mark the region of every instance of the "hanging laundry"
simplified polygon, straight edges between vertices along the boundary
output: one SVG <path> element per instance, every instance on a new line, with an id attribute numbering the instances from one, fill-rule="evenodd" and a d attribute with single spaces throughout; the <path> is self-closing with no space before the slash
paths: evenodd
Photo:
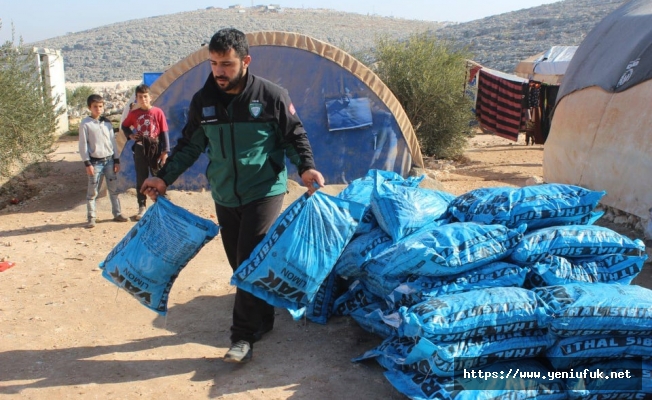
<path id="1" fill-rule="evenodd" d="M 541 83 L 539 82 L 534 81 L 530 81 L 529 86 L 528 107 L 531 108 L 535 107 L 539 107 L 540 101 Z"/>
<path id="2" fill-rule="evenodd" d="M 526 97 L 529 81 L 518 77 L 483 68 L 479 72 L 478 92 L 476 106 L 476 115 L 479 120 L 481 127 L 502 137 L 512 140 L 517 141 L 519 133 L 524 122 L 524 101 Z"/>
<path id="3" fill-rule="evenodd" d="M 466 67 L 467 71 L 466 74 L 467 78 L 464 85 L 464 95 L 468 97 L 472 100 L 473 107 L 471 109 L 472 114 L 475 115 L 476 113 L 475 105 L 477 101 L 478 85 L 478 74 L 482 67 L 481 65 L 471 61 L 467 61 Z M 475 117 L 469 123 L 470 128 L 478 125 L 478 121 Z"/>

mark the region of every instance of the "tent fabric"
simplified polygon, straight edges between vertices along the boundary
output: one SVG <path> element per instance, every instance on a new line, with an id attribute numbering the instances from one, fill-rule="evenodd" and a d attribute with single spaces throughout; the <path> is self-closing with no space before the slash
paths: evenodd
<path id="1" fill-rule="evenodd" d="M 541 59 L 535 62 L 534 71 L 537 74 L 552 75 L 564 75 L 567 68 L 578 46 L 553 46 L 543 55 Z"/>
<path id="2" fill-rule="evenodd" d="M 517 141 L 523 120 L 523 105 L 524 97 L 527 92 L 528 81 L 524 79 L 497 71 L 484 68 L 479 71 L 479 80 L 476 107 L 476 114 L 482 127 L 502 137 L 512 140 Z"/>
<path id="3" fill-rule="evenodd" d="M 301 34 L 285 32 L 266 31 L 262 32 L 248 33 L 247 37 L 250 47 L 261 46 L 285 46 L 305 50 L 316 54 L 337 64 L 349 71 L 370 88 L 390 110 L 406 140 L 413 164 L 418 167 L 423 167 L 423 159 L 417 137 L 407 115 L 396 97 L 374 72 L 347 53 L 329 44 Z M 208 58 L 208 50 L 206 46 L 193 53 L 170 68 L 154 84 L 151 89 L 153 100 L 157 97 L 175 80 L 180 76 L 204 61 Z"/>
<path id="4" fill-rule="evenodd" d="M 548 50 L 527 58 L 519 63 L 514 70 L 514 74 L 520 77 L 539 82 L 556 85 L 560 84 L 573 57 L 578 47 L 579 46 L 553 46 Z"/>
<path id="5" fill-rule="evenodd" d="M 258 32 L 247 34 L 252 62 L 249 67 L 251 72 L 278 84 L 287 90 L 306 128 L 318 168 L 329 184 L 344 183 L 363 176 L 374 166 L 383 166 L 406 177 L 413 166 L 423 167 L 423 159 L 413 127 L 398 100 L 377 75 L 353 57 L 336 47 L 304 35 L 285 32 Z M 167 116 L 173 146 L 186 122 L 189 104 L 194 93 L 202 87 L 210 73 L 208 49 L 205 45 L 166 70 L 151 86 L 152 105 L 161 107 Z M 368 101 L 372 116 L 372 126 L 365 122 L 358 127 L 329 131 L 326 101 L 346 97 L 356 102 Z M 173 187 L 190 190 L 208 187 L 204 175 L 208 161 L 204 155 L 176 181 Z M 124 171 L 129 171 L 133 162 L 130 149 L 125 148 L 120 155 Z M 133 187 L 136 177 L 126 173 L 118 180 L 121 188 Z M 289 176 L 298 181 L 295 167 L 288 162 Z"/>
<path id="6" fill-rule="evenodd" d="M 649 214 L 648 210 L 652 205 L 652 159 L 652 141 L 649 134 L 652 123 L 652 114 L 646 110 L 652 102 L 652 81 L 649 80 L 626 91 L 614 94 L 595 86 L 575 92 L 561 100 L 556 107 L 549 136 L 545 144 L 543 164 L 545 181 L 572 184 L 595 190 L 603 190 L 607 192 L 601 203 L 646 219 Z"/>
<path id="7" fill-rule="evenodd" d="M 609 92 L 621 92 L 642 82 L 652 78 L 652 31 L 650 27 L 652 23 L 652 2 L 648 0 L 633 0 L 624 4 L 599 22 L 583 41 L 577 50 L 566 72 L 565 77 L 560 89 L 559 99 L 575 91 L 592 86 L 598 86 Z"/>
<path id="8" fill-rule="evenodd" d="M 580 45 L 568 69 L 558 95 L 549 135 L 544 148 L 543 170 L 545 181 L 578 185 L 594 190 L 603 190 L 607 192 L 601 203 L 644 219 L 648 217 L 652 201 L 652 143 L 650 136 L 652 116 L 648 109 L 652 101 L 652 81 L 648 76 L 652 71 L 652 1 L 631 1 L 610 14 L 591 31 Z M 624 74 L 629 80 L 621 80 L 628 65 L 632 67 L 632 60 L 638 60 L 638 65 Z"/>

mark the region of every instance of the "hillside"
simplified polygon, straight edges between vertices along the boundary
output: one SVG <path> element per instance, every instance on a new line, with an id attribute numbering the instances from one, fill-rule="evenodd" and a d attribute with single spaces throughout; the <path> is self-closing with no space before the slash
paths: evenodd
<path id="1" fill-rule="evenodd" d="M 619 6 L 627 2 L 620 0 L 568 0 L 485 18 L 462 24 L 451 25 L 437 31 L 437 37 L 454 40 L 461 46 L 467 46 L 475 56 L 474 60 L 488 67 L 506 72 L 512 72 L 520 60 L 547 50 L 552 46 L 561 45 L 579 45 L 589 31 L 600 21 Z"/>
<path id="2" fill-rule="evenodd" d="M 559 2 L 503 14 L 466 23 L 457 24 L 400 19 L 340 12 L 326 9 L 284 9 L 280 12 L 268 12 L 256 7 L 245 8 L 243 12 L 233 9 L 210 8 L 113 24 L 33 43 L 36 46 L 63 50 L 67 82 L 97 82 L 141 79 L 143 72 L 164 70 L 200 47 L 202 43 L 206 43 L 217 29 L 224 27 L 235 27 L 246 32 L 273 30 L 298 32 L 325 41 L 354 54 L 373 48 L 375 38 L 382 34 L 394 38 L 401 38 L 416 32 L 431 32 L 440 38 L 454 40 L 459 46 L 468 46 L 476 61 L 488 67 L 511 73 L 519 60 L 547 49 L 553 45 L 578 45 L 592 27 L 624 1 L 621 0 L 567 0 Z"/>
<path id="3" fill-rule="evenodd" d="M 278 13 L 266 12 L 256 8 L 246 8 L 243 14 L 234 9 L 211 8 L 137 20 L 103 26 L 90 30 L 70 34 L 36 43 L 37 46 L 63 50 L 67 82 L 93 82 L 141 79 L 143 72 L 164 70 L 198 49 L 202 43 L 207 43 L 216 30 L 225 27 L 234 27 L 246 32 L 275 30 L 297 32 L 325 41 L 350 52 L 368 49 L 373 45 L 376 35 L 385 34 L 397 39 L 413 32 L 431 31 L 441 27 L 442 23 L 379 17 L 321 9 L 285 9 Z"/>

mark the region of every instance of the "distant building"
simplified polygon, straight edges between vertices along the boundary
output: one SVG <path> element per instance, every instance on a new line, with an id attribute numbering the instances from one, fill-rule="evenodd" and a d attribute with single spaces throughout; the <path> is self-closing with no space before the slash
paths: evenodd
<path id="1" fill-rule="evenodd" d="M 244 9 L 244 6 L 243 6 L 239 4 L 235 5 L 233 5 L 229 6 L 229 9 Z"/>
<path id="2" fill-rule="evenodd" d="M 263 4 L 259 4 L 255 6 L 252 6 L 252 8 L 263 11 L 268 12 L 280 12 L 282 7 L 278 4 L 271 4 L 267 5 Z"/>
<path id="3" fill-rule="evenodd" d="M 67 112 L 67 105 L 65 83 L 65 78 L 63 58 L 60 50 L 55 50 L 34 47 L 26 51 L 25 56 L 33 59 L 40 73 L 39 77 L 43 83 L 46 91 L 50 94 L 57 109 L 65 111 L 58 119 L 57 122 L 56 134 L 62 134 L 68 132 L 69 126 Z"/>

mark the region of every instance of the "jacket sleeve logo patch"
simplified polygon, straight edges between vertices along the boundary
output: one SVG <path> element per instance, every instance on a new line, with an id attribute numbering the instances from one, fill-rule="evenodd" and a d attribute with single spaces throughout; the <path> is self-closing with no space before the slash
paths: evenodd
<path id="1" fill-rule="evenodd" d="M 249 109 L 251 116 L 255 118 L 259 117 L 262 111 L 262 105 L 260 102 L 254 101 L 249 104 Z"/>
<path id="2" fill-rule="evenodd" d="M 215 106 L 211 106 L 209 107 L 203 107 L 202 109 L 202 113 L 203 117 L 215 117 L 216 115 L 216 111 Z"/>

